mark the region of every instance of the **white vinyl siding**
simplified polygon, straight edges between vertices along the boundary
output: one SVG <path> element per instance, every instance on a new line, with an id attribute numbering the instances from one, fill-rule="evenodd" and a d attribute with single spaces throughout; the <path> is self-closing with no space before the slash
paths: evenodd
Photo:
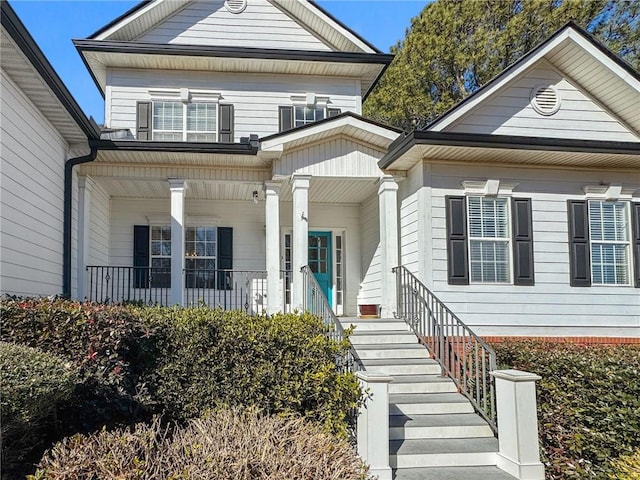
<path id="1" fill-rule="evenodd" d="M 455 313 L 476 332 L 482 335 L 601 336 L 637 336 L 640 329 L 640 295 L 638 289 L 631 286 L 594 285 L 588 288 L 570 287 L 569 242 L 567 207 L 567 200 L 584 198 L 583 186 L 602 183 L 640 188 L 640 174 L 639 170 L 619 171 L 547 168 L 525 167 L 505 167 L 481 165 L 443 163 L 434 161 L 425 163 L 423 198 L 418 208 L 431 218 L 421 233 L 432 257 L 418 276 Z M 449 285 L 447 271 L 447 247 L 445 195 L 463 195 L 461 183 L 466 180 L 493 178 L 518 184 L 513 195 L 531 198 L 532 212 L 535 286 L 519 286 L 508 284 L 474 283 L 467 285 Z M 413 190 L 402 188 L 399 203 L 403 204 Z M 411 231 L 414 225 L 403 223 L 400 231 L 401 238 Z"/>
<path id="2" fill-rule="evenodd" d="M 119 69 L 110 69 L 108 77 L 110 95 L 107 100 L 111 102 L 106 106 L 108 127 L 128 129 L 135 133 L 136 129 L 136 101 L 153 101 L 149 91 L 156 89 L 174 89 L 187 88 L 197 90 L 209 90 L 213 88 L 221 94 L 221 102 L 234 105 L 234 141 L 239 142 L 240 138 L 255 134 L 261 137 L 279 132 L 278 114 L 279 106 L 291 104 L 291 97 L 311 92 L 331 98 L 331 108 L 337 108 L 344 112 L 349 111 L 361 114 L 359 95 L 360 89 L 359 81 L 351 78 L 322 76 L 249 74 L 185 71 Z"/>
<path id="3" fill-rule="evenodd" d="M 589 201 L 589 223 L 590 231 L 592 280 L 593 284 L 600 284 L 629 285 L 631 278 L 630 272 L 631 268 L 630 255 L 630 227 L 629 202 L 619 202 Z"/>
<path id="4" fill-rule="evenodd" d="M 360 290 L 358 294 L 358 304 L 379 304 L 381 300 L 382 289 L 381 278 L 381 259 L 379 205 L 379 199 L 376 193 L 363 202 L 360 207 L 360 226 L 362 238 L 362 245 L 361 249 L 362 261 L 362 276 L 360 282 Z"/>
<path id="5" fill-rule="evenodd" d="M 136 41 L 169 44 L 179 44 L 287 49 L 323 51 L 332 51 L 331 47 L 324 43 L 286 14 L 266 0 L 248 0 L 246 9 L 241 14 L 234 14 L 225 9 L 223 0 L 198 0 L 190 4 L 144 34 L 139 37 Z"/>
<path id="6" fill-rule="evenodd" d="M 509 210 L 507 198 L 468 197 L 468 221 L 469 243 L 470 275 L 471 282 L 500 283 L 510 283 L 510 247 Z"/>
<path id="7" fill-rule="evenodd" d="M 454 132 L 528 136 L 539 137 L 639 142 L 640 138 L 569 79 L 564 77 L 547 62 L 543 62 L 509 84 L 502 90 L 469 112 L 446 130 Z M 559 93 L 561 103 L 558 111 L 552 115 L 542 115 L 536 112 L 530 102 L 530 96 L 534 87 L 549 84 Z"/>
<path id="8" fill-rule="evenodd" d="M 0 135 L 2 139 L 0 190 L 0 293 L 20 295 L 45 295 L 60 294 L 62 289 L 63 211 L 63 171 L 68 148 L 64 139 L 20 89 L 4 72 L 0 69 L 0 87 L 2 91 L 0 107 Z M 77 219 L 77 207 L 73 213 L 74 225 Z M 77 227 L 74 233 L 74 241 L 77 241 Z M 74 181 L 74 192 L 77 192 L 77 185 Z"/>

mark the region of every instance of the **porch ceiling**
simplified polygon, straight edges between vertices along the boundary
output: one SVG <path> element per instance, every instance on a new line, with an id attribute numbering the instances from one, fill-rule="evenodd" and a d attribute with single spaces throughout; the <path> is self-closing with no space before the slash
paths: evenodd
<path id="1" fill-rule="evenodd" d="M 377 179 L 371 178 L 352 178 L 318 177 L 313 176 L 310 181 L 309 194 L 309 203 L 328 203 L 351 204 L 359 204 L 377 192 Z M 293 200 L 290 181 L 289 179 L 281 190 L 280 199 L 282 201 L 289 202 Z"/>
<path id="2" fill-rule="evenodd" d="M 177 152 L 159 151 L 108 150 L 99 150 L 95 163 L 131 165 L 156 166 L 160 165 L 177 166 L 208 166 L 241 168 L 259 168 L 263 169 L 271 167 L 271 162 L 256 155 L 226 154 L 220 153 Z"/>

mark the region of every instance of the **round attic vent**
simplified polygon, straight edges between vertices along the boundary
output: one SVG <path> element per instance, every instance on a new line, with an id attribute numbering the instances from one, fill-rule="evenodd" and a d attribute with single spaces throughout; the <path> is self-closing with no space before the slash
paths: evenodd
<path id="1" fill-rule="evenodd" d="M 237 14 L 240 13 L 246 9 L 247 5 L 247 0 L 225 0 L 224 4 L 226 8 L 229 12 Z"/>
<path id="2" fill-rule="evenodd" d="M 531 95 L 531 104 L 535 111 L 543 115 L 552 115 L 558 111 L 560 107 L 560 98 L 557 91 L 553 86 L 545 85 L 540 85 L 533 88 Z"/>

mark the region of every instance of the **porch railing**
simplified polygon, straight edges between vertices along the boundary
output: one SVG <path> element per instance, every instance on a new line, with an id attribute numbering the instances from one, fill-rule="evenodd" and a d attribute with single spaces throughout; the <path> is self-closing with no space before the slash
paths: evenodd
<path id="1" fill-rule="evenodd" d="M 170 269 L 143 267 L 113 266 L 87 266 L 87 289 L 86 296 L 88 300 L 99 303 L 114 303 L 133 302 L 147 304 L 169 305 L 170 296 Z"/>
<path id="2" fill-rule="evenodd" d="M 332 339 L 339 342 L 347 339 L 346 333 L 337 318 L 335 314 L 309 266 L 305 266 L 301 269 L 303 280 L 303 292 L 304 290 L 303 308 L 310 313 L 321 318 L 327 328 L 327 335 Z M 351 343 L 349 341 L 349 346 L 344 355 L 336 360 L 342 371 L 350 371 L 355 372 L 363 370 L 361 361 Z"/>
<path id="3" fill-rule="evenodd" d="M 396 315 L 403 318 L 442 367 L 444 373 L 452 379 L 460 390 L 471 402 L 477 411 L 490 425 L 493 430 L 497 433 L 495 387 L 489 372 L 496 370 L 496 356 L 494 350 L 466 325 L 417 278 L 403 266 L 395 267 L 398 305 Z"/>
<path id="4" fill-rule="evenodd" d="M 242 310 L 252 314 L 260 314 L 267 309 L 267 271 L 233 270 L 195 270 L 185 269 L 183 273 L 184 301 L 185 306 L 207 305 L 212 308 L 221 308 L 225 310 Z M 114 303 L 133 302 L 167 306 L 171 304 L 171 270 L 146 267 L 108 266 L 87 266 L 87 291 L 86 296 L 88 300 L 100 303 Z M 289 307 L 286 296 L 291 280 L 291 272 L 280 271 L 283 300 L 282 311 L 288 311 Z"/>

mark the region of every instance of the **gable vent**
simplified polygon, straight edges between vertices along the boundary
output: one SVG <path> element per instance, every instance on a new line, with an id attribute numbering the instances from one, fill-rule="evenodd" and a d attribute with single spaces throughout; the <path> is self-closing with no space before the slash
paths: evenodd
<path id="1" fill-rule="evenodd" d="M 225 0 L 224 4 L 226 8 L 229 12 L 237 14 L 240 13 L 246 9 L 247 5 L 247 0 Z"/>
<path id="2" fill-rule="evenodd" d="M 557 91 L 553 86 L 545 85 L 541 85 L 536 87 L 532 90 L 531 97 L 531 104 L 535 111 L 543 115 L 552 115 L 558 111 L 560 107 L 560 98 Z"/>

